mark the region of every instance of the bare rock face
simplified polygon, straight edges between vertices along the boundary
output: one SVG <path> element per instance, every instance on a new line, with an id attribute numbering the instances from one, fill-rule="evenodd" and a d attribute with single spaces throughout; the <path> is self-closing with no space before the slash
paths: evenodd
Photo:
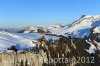
<path id="1" fill-rule="evenodd" d="M 43 57 L 39 54 L 35 54 L 31 52 L 16 52 L 18 53 L 14 52 L 12 52 L 6 53 L 8 52 L 4 52 L 0 53 L 0 66 L 42 66 L 43 62 L 44 61 L 42 61 L 44 57 Z"/>
<path id="2" fill-rule="evenodd" d="M 14 66 L 15 61 L 14 63 L 15 57 L 15 52 L 9 53 L 5 52 L 1 52 L 3 53 L 0 53 L 0 65 L 3 66 L 9 66 L 7 65 L 12 66 Z"/>

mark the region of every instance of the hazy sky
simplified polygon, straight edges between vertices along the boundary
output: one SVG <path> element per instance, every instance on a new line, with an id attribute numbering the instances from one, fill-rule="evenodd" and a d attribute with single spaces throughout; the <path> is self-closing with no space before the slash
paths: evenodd
<path id="1" fill-rule="evenodd" d="M 62 23 L 67 24 L 73 22 L 73 21 L 78 19 L 80 16 L 85 14 L 86 15 L 95 15 L 100 14 L 100 0 L 0 0 L 0 27 L 7 27 L 14 26 L 29 25 L 46 25 L 58 23 Z"/>

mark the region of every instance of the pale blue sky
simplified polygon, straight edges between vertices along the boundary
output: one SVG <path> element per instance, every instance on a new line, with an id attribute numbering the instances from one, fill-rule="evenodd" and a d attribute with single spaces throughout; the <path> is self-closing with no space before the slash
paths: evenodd
<path id="1" fill-rule="evenodd" d="M 100 14 L 100 0 L 0 0 L 0 27 L 5 27 L 27 25 L 47 25 L 51 24 L 60 23 L 68 24 L 74 21 L 75 20 L 77 20 L 80 16 L 85 14 L 86 15 L 95 15 Z"/>

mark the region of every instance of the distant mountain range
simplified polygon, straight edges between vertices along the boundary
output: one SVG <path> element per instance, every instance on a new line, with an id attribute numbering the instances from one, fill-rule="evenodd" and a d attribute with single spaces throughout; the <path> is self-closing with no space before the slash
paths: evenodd
<path id="1" fill-rule="evenodd" d="M 100 33 L 100 15 L 93 16 L 91 15 L 85 16 L 87 15 L 82 15 L 81 18 L 80 18 L 71 24 L 69 25 L 56 24 L 48 26 L 43 26 L 45 27 L 39 26 L 34 26 L 28 27 L 14 28 L 2 28 L 0 29 L 7 32 L 11 32 L 12 34 L 12 32 L 17 33 L 42 33 L 49 34 L 62 35 L 67 37 L 67 36 L 71 35 L 73 37 L 81 37 L 82 38 L 86 36 L 89 36 L 91 33 L 92 27 L 93 29 L 93 33 Z"/>

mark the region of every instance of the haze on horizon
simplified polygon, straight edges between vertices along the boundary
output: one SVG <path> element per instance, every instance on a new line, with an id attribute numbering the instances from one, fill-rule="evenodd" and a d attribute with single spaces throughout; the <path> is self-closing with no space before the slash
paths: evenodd
<path id="1" fill-rule="evenodd" d="M 60 23 L 68 24 L 76 20 L 80 17 L 82 16 L 80 15 L 96 15 L 100 14 L 100 6 L 99 8 L 100 1 L 98 0 L 93 0 L 95 1 L 89 0 L 0 0 L 0 27 L 8 27 L 17 26 L 15 27 L 20 26 L 35 25 L 46 25 Z"/>

